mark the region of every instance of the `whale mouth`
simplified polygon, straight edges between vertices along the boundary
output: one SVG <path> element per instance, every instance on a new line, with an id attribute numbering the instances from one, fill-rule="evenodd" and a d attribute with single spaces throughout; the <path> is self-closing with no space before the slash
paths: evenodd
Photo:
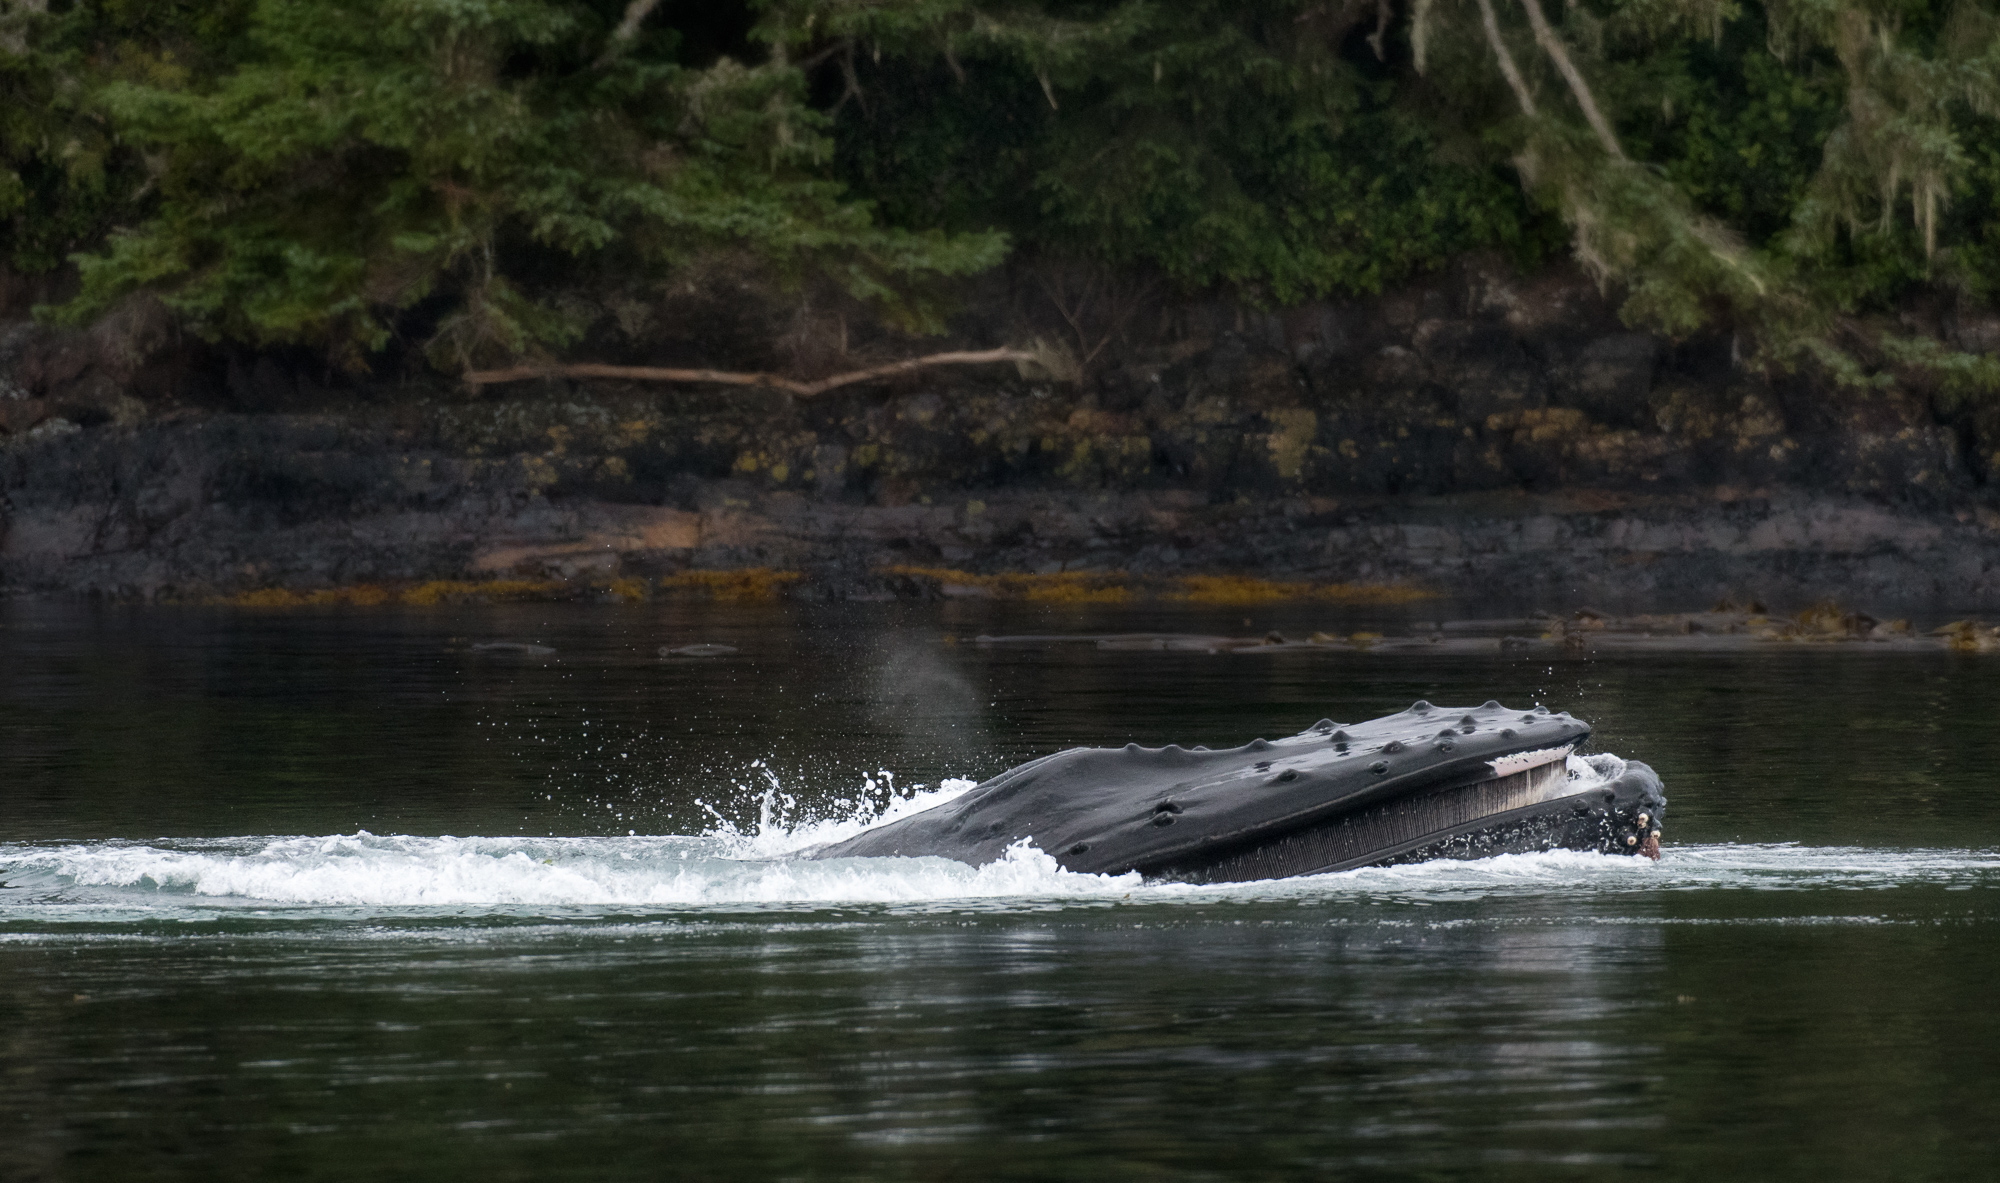
<path id="1" fill-rule="evenodd" d="M 1553 763 L 1566 761 L 1576 748 L 1575 743 L 1524 751 L 1493 758 L 1489 763 L 1495 777 L 1504 777 Z"/>
<path id="2" fill-rule="evenodd" d="M 1148 876 L 1203 884 L 1339 872 L 1369 866 L 1567 849 L 1660 858 L 1660 824 L 1665 802 L 1657 778 L 1647 766 L 1609 755 L 1577 756 L 1580 741 L 1531 748 L 1486 759 L 1486 774 L 1442 779 L 1430 785 L 1372 801 L 1281 834 L 1144 869 Z"/>
<path id="3" fill-rule="evenodd" d="M 1077 748 L 1031 760 L 990 779 L 954 801 L 870 830 L 816 852 L 814 857 L 939 854 L 978 865 L 1001 856 L 1009 844 L 1032 837 L 1068 870 L 1208 882 L 1279 878 L 1422 858 L 1461 857 L 1562 848 L 1643 853 L 1665 800 L 1650 769 L 1609 756 L 1576 756 L 1591 734 L 1589 723 L 1539 706 L 1523 713 L 1490 701 L 1478 707 L 1441 708 L 1420 700 L 1401 713 L 1344 726 L 1327 719 L 1295 735 L 1222 749 L 1165 747 Z"/>
<path id="4" fill-rule="evenodd" d="M 1492 774 L 1393 796 L 1237 849 L 1149 870 L 1148 875 L 1200 883 L 1280 878 L 1443 857 L 1472 857 L 1509 852 L 1526 840 L 1529 850 L 1554 846 L 1535 832 L 1548 828 L 1541 818 L 1581 818 L 1596 814 L 1603 803 L 1599 784 L 1574 775 L 1569 763 L 1575 743 L 1506 754 L 1488 761 Z"/>

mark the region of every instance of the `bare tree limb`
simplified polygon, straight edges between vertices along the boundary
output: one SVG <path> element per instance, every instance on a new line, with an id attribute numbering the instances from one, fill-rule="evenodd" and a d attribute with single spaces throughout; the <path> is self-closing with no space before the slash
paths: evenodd
<path id="1" fill-rule="evenodd" d="M 1414 69 L 1420 76 L 1425 73 L 1430 20 L 1430 13 L 1433 6 L 1433 0 L 1415 0 L 1411 22 L 1410 40 L 1412 48 Z"/>
<path id="2" fill-rule="evenodd" d="M 854 47 L 852 39 L 848 39 L 839 58 L 844 90 L 831 109 L 830 114 L 836 114 L 850 98 L 855 98 L 865 117 L 868 113 L 868 105 L 860 84 L 854 62 Z"/>
<path id="3" fill-rule="evenodd" d="M 1599 109 L 1586 82 L 1544 16 L 1538 0 L 1521 0 L 1538 43 L 1556 65 L 1568 84 L 1587 121 L 1610 156 L 1621 161 L 1626 159 L 1613 130 Z M 1487 0 L 1481 0 L 1483 8 Z"/>
<path id="4" fill-rule="evenodd" d="M 1535 103 L 1503 38 L 1490 0 L 1477 0 L 1486 37 L 1504 77 L 1513 91 L 1524 114 L 1533 117 L 1537 114 Z"/>
<path id="5" fill-rule="evenodd" d="M 1123 286 L 1106 268 L 1075 265 L 1071 263 L 1039 268 L 1035 278 L 1052 305 L 1069 326 L 1077 340 L 1080 367 L 1088 367 L 1100 353 L 1122 334 L 1126 325 L 1152 291 L 1150 280 Z M 1094 336 L 1089 320 L 1095 319 L 1102 333 Z"/>
<path id="6" fill-rule="evenodd" d="M 621 21 L 614 30 L 595 64 L 601 67 L 616 58 L 636 37 L 639 29 L 644 21 L 659 4 L 661 0 L 629 0 Z"/>
<path id="7" fill-rule="evenodd" d="M 851 49 L 851 40 L 843 39 L 829 44 L 793 64 L 795 68 L 804 71 L 812 70 L 836 54 Z"/>
<path id="8" fill-rule="evenodd" d="M 578 363 L 541 366 L 520 366 L 503 369 L 466 372 L 464 379 L 470 386 L 480 386 L 550 378 L 598 378 L 637 381 L 659 381 L 765 387 L 785 390 L 802 397 L 810 397 L 833 389 L 937 365 L 1038 361 L 1038 354 L 1025 350 L 1003 348 L 980 351 L 949 351 L 853 371 L 808 383 L 769 373 Z"/>
<path id="9" fill-rule="evenodd" d="M 1389 0 L 1377 0 L 1377 20 L 1374 32 L 1365 39 L 1379 61 L 1386 61 L 1385 38 L 1391 15 Z"/>

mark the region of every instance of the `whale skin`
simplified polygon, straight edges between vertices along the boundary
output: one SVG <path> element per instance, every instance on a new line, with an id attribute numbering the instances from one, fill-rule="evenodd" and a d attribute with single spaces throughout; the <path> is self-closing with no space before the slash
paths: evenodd
<path id="1" fill-rule="evenodd" d="M 1665 798 L 1659 777 L 1645 764 L 1609 756 L 1586 757 L 1587 770 L 1574 769 L 1569 759 L 1590 739 L 1591 725 L 1564 712 L 1508 708 L 1493 700 L 1476 707 L 1443 707 L 1420 701 L 1402 712 L 1347 726 L 1325 719 L 1297 735 L 1224 749 L 1127 746 L 1067 749 L 1011 768 L 943 804 L 811 852 L 810 858 L 942 856 L 978 866 L 1026 840 L 1072 871 L 1200 882 L 1259 880 L 1410 861 L 1558 849 L 1657 856 Z"/>

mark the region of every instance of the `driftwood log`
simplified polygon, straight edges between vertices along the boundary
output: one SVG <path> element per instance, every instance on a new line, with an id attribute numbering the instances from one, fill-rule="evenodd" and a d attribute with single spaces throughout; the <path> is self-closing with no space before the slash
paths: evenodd
<path id="1" fill-rule="evenodd" d="M 634 381 L 658 381 L 772 387 L 807 397 L 845 386 L 933 366 L 1038 361 L 1041 355 L 1027 350 L 1000 348 L 980 351 L 948 351 L 895 362 L 806 382 L 769 373 L 581 363 L 519 366 L 504 369 L 468 371 L 463 380 L 475 386 L 549 378 L 597 378 Z"/>

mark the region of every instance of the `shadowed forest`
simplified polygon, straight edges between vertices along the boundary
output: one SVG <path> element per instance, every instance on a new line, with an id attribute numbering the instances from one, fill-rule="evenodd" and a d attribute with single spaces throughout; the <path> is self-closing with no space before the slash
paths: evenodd
<path id="1" fill-rule="evenodd" d="M 1989 4 L 1846 0 L 1261 0 L 1257 2 L 788 0 L 684 6 L 649 0 L 0 0 L 0 585 L 144 598 L 448 580 L 773 569 L 815 595 L 887 595 L 880 572 L 1226 574 L 1448 587 L 1561 583 L 1582 547 L 1608 594 L 1685 609 L 1754 587 L 1807 602 L 1842 584 L 1893 601 L 1984 602 L 2000 574 L 2000 10 Z M 1485 498 L 1426 513 L 1425 496 Z"/>
<path id="2" fill-rule="evenodd" d="M 2000 17 L 1976 0 L 1799 0 L 1795 2 L 1460 0 L 1217 3 L 796 0 L 686 6 L 647 0 L 9 1 L 0 10 L 0 243 L 11 286 L 52 323 L 85 324 L 135 299 L 157 299 L 190 334 L 255 347 L 309 350 L 350 375 L 423 365 L 448 375 L 530 359 L 643 363 L 663 294 L 732 284 L 817 295 L 839 334 L 870 320 L 913 335 L 942 331 L 967 298 L 966 280 L 1007 264 L 1027 266 L 1074 331 L 1041 347 L 1058 372 L 1104 358 L 1149 293 L 1211 293 L 1261 308 L 1378 293 L 1472 251 L 1496 252 L 1524 271 L 1572 258 L 1612 293 L 1627 324 L 1674 337 L 1721 329 L 1762 366 L 1816 366 L 1847 387 L 1926 382 L 1951 401 L 1982 396 L 2000 371 L 1939 319 L 1990 308 L 2000 276 Z"/>

